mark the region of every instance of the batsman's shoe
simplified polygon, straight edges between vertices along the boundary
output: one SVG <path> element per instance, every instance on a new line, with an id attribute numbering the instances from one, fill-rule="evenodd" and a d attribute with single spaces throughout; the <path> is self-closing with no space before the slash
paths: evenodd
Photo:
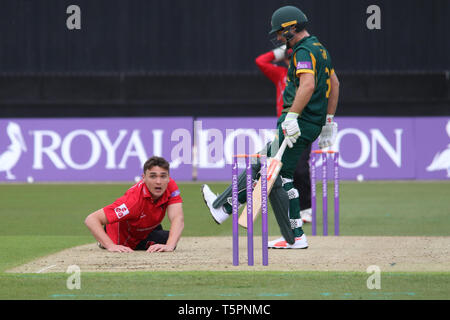
<path id="1" fill-rule="evenodd" d="M 312 221 L 312 209 L 310 208 L 308 209 L 307 209 L 300 211 L 300 215 L 303 222 L 304 223 L 311 223 Z"/>
<path id="2" fill-rule="evenodd" d="M 222 224 L 230 215 L 225 212 L 223 206 L 216 208 L 213 207 L 213 204 L 217 197 L 211 190 L 208 185 L 204 184 L 201 189 L 203 196 L 204 201 L 208 208 L 213 218 L 217 224 Z"/>
<path id="3" fill-rule="evenodd" d="M 295 243 L 291 245 L 291 244 L 287 243 L 285 239 L 282 237 L 275 240 L 269 242 L 268 244 L 268 248 L 275 249 L 304 249 L 308 248 L 308 244 L 307 242 L 306 235 L 304 234 L 300 237 L 296 237 L 295 239 Z"/>

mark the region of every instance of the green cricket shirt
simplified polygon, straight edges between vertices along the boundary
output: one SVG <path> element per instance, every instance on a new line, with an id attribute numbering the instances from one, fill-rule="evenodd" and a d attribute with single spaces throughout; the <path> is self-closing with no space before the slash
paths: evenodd
<path id="1" fill-rule="evenodd" d="M 301 73 L 310 73 L 314 75 L 315 79 L 315 90 L 310 100 L 302 112 L 300 119 L 322 126 L 325 124 L 329 94 L 331 85 L 330 78 L 334 71 L 329 53 L 322 45 L 315 36 L 308 36 L 294 45 L 293 52 L 287 75 L 286 86 L 283 96 L 283 112 L 288 112 L 294 100 L 298 88 L 300 84 L 300 77 Z"/>

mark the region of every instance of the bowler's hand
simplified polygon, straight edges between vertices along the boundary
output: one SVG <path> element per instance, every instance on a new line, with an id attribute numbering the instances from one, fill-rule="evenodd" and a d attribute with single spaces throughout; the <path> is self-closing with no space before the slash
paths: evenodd
<path id="1" fill-rule="evenodd" d="M 289 148 L 292 148 L 294 143 L 298 140 L 297 139 L 301 134 L 300 129 L 297 122 L 298 114 L 293 112 L 289 112 L 281 125 L 283 132 Z"/>
<path id="2" fill-rule="evenodd" d="M 279 62 L 285 59 L 286 47 L 286 45 L 283 45 L 279 47 L 274 49 L 273 51 L 275 59 L 274 58 L 274 62 Z"/>
<path id="3" fill-rule="evenodd" d="M 318 144 L 320 149 L 331 147 L 334 143 L 336 139 L 338 128 L 337 122 L 333 122 L 333 117 L 331 116 L 327 116 L 326 124 L 322 128 L 321 135 L 320 133 Z"/>
<path id="4" fill-rule="evenodd" d="M 119 245 L 113 245 L 109 247 L 106 249 L 110 252 L 132 252 L 134 251 L 130 248 L 125 246 Z"/>
<path id="5" fill-rule="evenodd" d="M 175 250 L 175 247 L 163 244 L 153 244 L 155 245 L 151 245 L 147 250 L 147 252 L 171 252 Z"/>

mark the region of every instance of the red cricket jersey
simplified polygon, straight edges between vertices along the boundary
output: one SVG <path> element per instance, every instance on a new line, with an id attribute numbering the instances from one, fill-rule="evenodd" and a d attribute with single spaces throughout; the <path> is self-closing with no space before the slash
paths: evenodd
<path id="1" fill-rule="evenodd" d="M 175 181 L 170 178 L 166 191 L 155 203 L 146 185 L 142 180 L 130 188 L 126 193 L 111 204 L 103 208 L 109 224 L 106 225 L 106 231 L 108 235 L 115 244 L 127 246 L 133 249 L 143 240 L 147 237 L 150 232 L 161 223 L 165 215 L 167 207 L 172 204 L 182 202 L 179 189 Z"/>
<path id="2" fill-rule="evenodd" d="M 280 117 L 282 112 L 283 106 L 283 93 L 286 86 L 286 77 L 288 69 L 284 67 L 273 64 L 272 62 L 275 58 L 273 51 L 270 51 L 259 56 L 255 60 L 255 62 L 261 71 L 275 84 L 276 88 L 276 96 L 277 94 L 276 105 L 277 117 Z"/>

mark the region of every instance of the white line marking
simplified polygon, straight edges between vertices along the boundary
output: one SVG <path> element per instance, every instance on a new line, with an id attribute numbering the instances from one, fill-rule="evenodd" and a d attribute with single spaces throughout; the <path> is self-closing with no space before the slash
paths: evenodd
<path id="1" fill-rule="evenodd" d="M 42 273 L 42 272 L 47 270 L 56 266 L 56 264 L 53 265 L 49 266 L 48 266 L 44 268 L 43 268 L 36 272 L 37 273 Z"/>

